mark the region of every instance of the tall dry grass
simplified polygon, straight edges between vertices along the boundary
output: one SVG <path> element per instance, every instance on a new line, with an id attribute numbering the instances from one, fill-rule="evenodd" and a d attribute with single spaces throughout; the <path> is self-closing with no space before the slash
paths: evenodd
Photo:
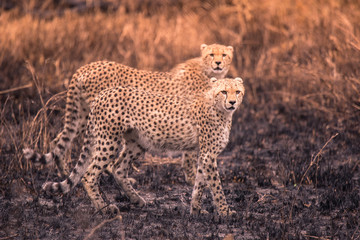
<path id="1" fill-rule="evenodd" d="M 65 0 L 56 5 L 51 1 L 43 1 L 32 0 L 18 2 L 12 10 L 6 11 L 2 10 L 0 14 L 0 52 L 1 146 L 2 160 L 11 160 L 12 164 L 0 166 L 7 173 L 17 169 L 23 169 L 25 163 L 21 162 L 21 149 L 24 144 L 36 144 L 47 147 L 50 139 L 60 129 L 59 123 L 53 123 L 56 129 L 48 129 L 50 120 L 46 117 L 51 113 L 59 119 L 63 113 L 57 104 L 59 100 L 46 102 L 54 94 L 66 90 L 67 82 L 77 68 L 92 61 L 108 59 L 138 68 L 165 71 L 186 59 L 199 55 L 199 46 L 203 43 L 218 43 L 235 46 L 235 56 L 232 68 L 229 75 L 244 77 L 247 90 L 246 102 L 252 107 L 269 104 L 285 103 L 289 108 L 316 112 L 331 120 L 335 118 L 358 120 L 360 105 L 360 5 L 358 1 L 316 0 L 305 1 L 297 0 L 275 0 L 271 1 L 253 0 L 193 1 L 189 0 L 173 1 L 126 1 L 107 11 L 103 11 L 97 8 L 80 12 L 66 7 Z M 23 87 L 24 89 L 11 91 L 14 87 Z M 44 110 L 36 115 L 38 109 Z"/>
<path id="2" fill-rule="evenodd" d="M 296 98 L 312 106 L 341 110 L 353 111 L 359 107 L 359 61 L 360 51 L 359 28 L 360 8 L 357 1 L 251 1 L 210 1 L 196 2 L 184 0 L 174 4 L 167 2 L 163 5 L 156 1 L 148 12 L 140 8 L 141 4 L 135 1 L 130 8 L 130 0 L 125 7 L 120 5 L 117 11 L 111 13 L 96 11 L 80 14 L 74 11 L 66 10 L 49 18 L 42 18 L 31 13 L 31 9 L 41 3 L 34 0 L 27 4 L 28 13 L 24 14 L 14 11 L 1 12 L 0 21 L 1 43 L 0 48 L 1 90 L 30 83 L 29 73 L 24 66 L 27 61 L 33 67 L 43 85 L 55 91 L 63 90 L 63 81 L 70 76 L 81 65 L 101 59 L 114 60 L 134 67 L 166 71 L 176 64 L 188 58 L 199 55 L 199 44 L 217 42 L 234 46 L 236 56 L 231 74 L 243 76 L 251 79 L 247 82 L 255 88 L 261 85 L 281 96 L 282 100 L 292 100 Z M 256 95 L 249 95 L 249 101 L 257 101 Z M 49 1 L 45 1 L 40 9 L 50 5 Z"/>

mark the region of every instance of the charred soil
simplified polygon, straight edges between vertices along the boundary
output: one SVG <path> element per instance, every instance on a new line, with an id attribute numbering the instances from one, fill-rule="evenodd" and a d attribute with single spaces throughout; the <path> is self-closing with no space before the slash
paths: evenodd
<path id="1" fill-rule="evenodd" d="M 136 164 L 131 176 L 137 180 L 135 186 L 148 203 L 145 208 L 138 208 L 130 203 L 110 176 L 104 176 L 101 180 L 101 189 L 109 202 L 115 202 L 121 210 L 121 218 L 110 219 L 95 211 L 80 184 L 73 192 L 64 196 L 47 197 L 40 191 L 42 183 L 49 179 L 60 179 L 54 169 L 34 169 L 24 177 L 8 176 L 9 187 L 1 198 L 1 225 L 0 238 L 8 237 L 16 239 L 82 239 L 88 236 L 92 239 L 179 239 L 309 239 L 315 238 L 334 239 L 355 239 L 360 236 L 359 225 L 359 182 L 358 149 L 359 137 L 349 129 L 339 130 L 338 122 L 326 122 L 313 112 L 286 112 L 283 106 L 272 107 L 268 106 L 257 107 L 257 114 L 252 113 L 253 106 L 249 106 L 246 101 L 234 119 L 234 124 L 230 144 L 218 160 L 224 189 L 230 206 L 238 213 L 234 216 L 226 219 L 218 218 L 213 210 L 210 193 L 205 194 L 204 207 L 210 214 L 192 218 L 189 214 L 189 209 L 192 187 L 185 183 L 183 174 L 180 167 L 180 159 L 171 160 L 148 155 L 144 162 Z M 28 182 L 24 187 L 24 180 Z"/>

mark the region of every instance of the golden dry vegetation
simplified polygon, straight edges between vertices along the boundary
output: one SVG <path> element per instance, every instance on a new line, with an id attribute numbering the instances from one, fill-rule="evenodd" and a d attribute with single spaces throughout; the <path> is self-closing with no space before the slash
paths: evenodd
<path id="1" fill-rule="evenodd" d="M 249 1 L 245 0 L 233 1 L 126 1 L 105 11 L 98 8 L 86 8 L 82 11 L 77 8 L 70 8 L 65 4 L 54 4 L 50 1 L 40 1 L 32 0 L 13 3 L 14 9 L 1 11 L 0 20 L 0 84 L 2 108 L 2 136 L 11 136 L 11 147 L 5 144 L 9 139 L 2 137 L 3 153 L 7 149 L 14 150 L 17 159 L 21 158 L 21 149 L 24 143 L 32 145 L 39 142 L 41 147 L 47 148 L 51 139 L 47 115 L 40 111 L 35 119 L 31 119 L 35 109 L 28 106 L 43 107 L 51 96 L 66 89 L 67 83 L 77 68 L 92 61 L 107 59 L 142 69 L 166 71 L 182 61 L 199 55 L 199 46 L 203 43 L 218 43 L 235 46 L 235 56 L 229 76 L 241 76 L 245 81 L 247 90 L 246 101 L 256 115 L 256 107 L 270 102 L 274 105 L 280 103 L 295 111 L 307 111 L 319 114 L 326 120 L 340 119 L 339 121 L 358 120 L 360 107 L 360 4 L 356 1 L 303 1 L 297 0 Z M 53 110 L 59 110 L 58 102 L 64 99 L 64 94 L 53 96 L 46 106 Z M 20 159 L 16 166 L 25 164 Z M 13 169 L 7 165 L 6 170 Z"/>
<path id="2" fill-rule="evenodd" d="M 0 44 L 1 89 L 3 90 L 28 84 L 33 81 L 27 68 L 32 68 L 42 86 L 50 89 L 54 92 L 63 90 L 64 79 L 68 79 L 78 67 L 90 62 L 103 59 L 114 60 L 137 68 L 166 71 L 177 63 L 198 55 L 200 43 L 217 43 L 235 46 L 235 59 L 230 75 L 246 78 L 249 91 L 246 99 L 252 103 L 261 104 L 255 90 L 260 87 L 271 93 L 273 101 L 284 101 L 326 112 L 340 112 L 351 114 L 359 110 L 360 21 L 360 11 L 358 1 L 292 1 L 288 0 L 258 1 L 154 1 L 145 1 L 145 7 L 143 1 L 127 1 L 116 10 L 107 12 L 96 10 L 82 13 L 69 9 L 52 9 L 51 0 L 41 4 L 34 0 L 22 5 L 22 10 L 2 11 L 0 18 Z"/>

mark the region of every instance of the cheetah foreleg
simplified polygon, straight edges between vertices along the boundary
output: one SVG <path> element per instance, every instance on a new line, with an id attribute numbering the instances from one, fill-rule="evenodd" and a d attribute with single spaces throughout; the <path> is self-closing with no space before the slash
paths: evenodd
<path id="1" fill-rule="evenodd" d="M 184 173 L 185 177 L 185 181 L 189 184 L 193 186 L 195 184 L 195 180 L 197 165 L 197 152 L 184 152 L 182 155 L 182 166 Z"/>
<path id="2" fill-rule="evenodd" d="M 198 162 L 198 171 L 197 171 L 195 183 L 192 195 L 191 206 L 191 214 L 195 214 L 200 212 L 201 206 L 201 197 L 205 186 L 209 187 L 212 195 L 214 204 L 220 216 L 225 216 L 236 213 L 229 209 L 221 184 L 220 177 L 217 167 L 216 156 L 208 154 L 201 153 Z"/>

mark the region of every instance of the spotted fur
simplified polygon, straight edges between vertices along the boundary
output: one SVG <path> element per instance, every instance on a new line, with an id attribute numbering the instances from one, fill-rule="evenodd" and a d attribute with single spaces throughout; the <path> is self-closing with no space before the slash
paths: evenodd
<path id="1" fill-rule="evenodd" d="M 155 94 L 132 88 L 115 87 L 101 92 L 94 105 L 90 114 L 81 155 L 77 164 L 68 178 L 61 182 L 46 182 L 43 186 L 43 190 L 50 194 L 57 193 L 66 193 L 76 186 L 81 179 L 94 206 L 106 212 L 117 213 L 118 209 L 114 204 L 107 205 L 99 194 L 98 178 L 102 172 L 112 165 L 112 173 L 117 181 L 131 201 L 143 206 L 146 202 L 132 187 L 127 176 L 130 162 L 143 157 L 146 151 L 183 151 L 196 152 L 198 159 L 198 164 L 195 183 L 192 194 L 191 207 L 191 214 L 199 214 L 201 209 L 201 198 L 205 187 L 209 187 L 212 193 L 214 203 L 220 215 L 226 215 L 233 212 L 229 210 L 221 184 L 216 160 L 227 144 L 232 123 L 232 116 L 234 112 L 241 104 L 245 90 L 241 78 L 216 80 L 212 77 L 209 90 L 195 95 L 192 99 L 171 95 Z M 121 156 L 116 160 L 117 155 Z"/>
<path id="2" fill-rule="evenodd" d="M 117 86 L 125 87 L 130 86 L 153 93 L 163 93 L 174 95 L 179 95 L 191 97 L 197 92 L 202 91 L 208 87 L 209 83 L 209 77 L 216 77 L 223 78 L 229 70 L 233 55 L 233 47 L 216 44 L 208 45 L 202 44 L 201 49 L 202 57 L 191 59 L 177 66 L 169 73 L 154 72 L 135 69 L 115 62 L 103 61 L 91 63 L 80 68 L 73 76 L 67 93 L 67 97 L 64 127 L 62 131 L 53 142 L 54 149 L 45 154 L 40 154 L 28 148 L 24 150 L 24 157 L 34 162 L 47 165 L 55 162 L 63 175 L 67 175 L 67 170 L 64 160 L 64 156 L 67 150 L 71 148 L 71 144 L 73 140 L 79 133 L 84 132 L 89 112 L 89 106 L 100 91 Z M 189 183 L 193 183 L 195 176 L 194 168 L 196 156 L 194 152 L 188 152 L 183 155 L 183 164 L 185 176 Z"/>

